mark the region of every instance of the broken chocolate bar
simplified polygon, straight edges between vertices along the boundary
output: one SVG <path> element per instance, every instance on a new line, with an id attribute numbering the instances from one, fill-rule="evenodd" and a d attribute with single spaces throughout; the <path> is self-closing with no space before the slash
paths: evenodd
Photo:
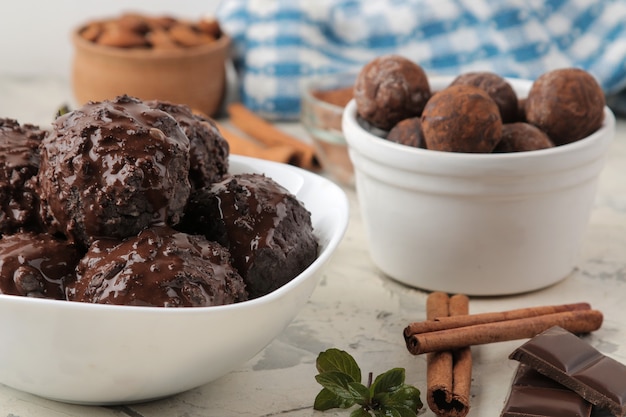
<path id="1" fill-rule="evenodd" d="M 560 327 L 555 326 L 534 337 L 511 353 L 510 358 L 528 365 L 542 374 L 572 390 L 589 402 L 599 407 L 606 408 L 615 416 L 620 417 L 626 415 L 626 365 L 606 356 L 572 333 Z"/>
<path id="2" fill-rule="evenodd" d="M 577 394 L 564 386 L 541 374 L 527 365 L 520 364 L 513 380 L 509 396 L 499 417 L 515 417 L 566 416 L 587 417 L 591 416 L 592 405 Z"/>

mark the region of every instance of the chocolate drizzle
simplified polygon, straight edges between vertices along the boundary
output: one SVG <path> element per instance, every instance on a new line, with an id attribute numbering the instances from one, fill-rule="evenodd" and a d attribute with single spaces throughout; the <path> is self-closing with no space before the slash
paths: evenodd
<path id="1" fill-rule="evenodd" d="M 78 266 L 76 281 L 68 283 L 66 287 L 67 300 L 106 304 L 170 307 L 199 307 L 229 304 L 247 299 L 244 283 L 239 275 L 230 263 L 230 255 L 226 249 L 217 243 L 207 241 L 204 237 L 177 232 L 166 226 L 156 226 L 144 230 L 136 236 L 121 241 L 105 239 L 95 241 Z"/>
<path id="2" fill-rule="evenodd" d="M 37 234 L 30 232 L 25 232 L 3 236 L 0 242 L 0 293 L 5 294 L 43 298 L 64 299 L 63 286 L 66 281 L 74 278 L 74 269 L 82 255 L 76 246 L 46 234 Z"/>
<path id="3" fill-rule="evenodd" d="M 211 240 L 217 241 L 228 248 L 233 257 L 233 264 L 245 280 L 250 298 L 261 296 L 283 285 L 304 270 L 317 257 L 317 241 L 313 235 L 310 214 L 298 200 L 284 188 L 270 178 L 260 174 L 236 174 L 197 192 L 191 196 L 179 229 L 191 233 L 201 233 Z"/>
<path id="4" fill-rule="evenodd" d="M 22 230 L 41 231 L 41 223 L 38 218 L 38 197 L 35 187 L 35 180 L 39 167 L 40 159 L 38 147 L 45 136 L 46 132 L 33 125 L 27 124 L 21 125 L 14 119 L 0 119 L 0 234 L 10 234 Z"/>
<path id="5" fill-rule="evenodd" d="M 189 167 L 189 141 L 175 120 L 165 112 L 148 107 L 140 101 L 124 95 L 112 101 L 92 102 L 75 111 L 60 117 L 55 121 L 53 133 L 42 144 L 42 155 L 39 179 L 43 204 L 42 216 L 54 232 L 60 232 L 86 246 L 101 236 L 121 238 L 133 235 L 152 224 L 177 223 L 190 191 L 190 186 L 187 178 Z"/>

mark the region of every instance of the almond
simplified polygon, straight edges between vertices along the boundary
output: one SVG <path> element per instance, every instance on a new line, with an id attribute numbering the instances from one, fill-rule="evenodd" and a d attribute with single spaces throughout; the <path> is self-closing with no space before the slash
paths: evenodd
<path id="1" fill-rule="evenodd" d="M 146 46 L 147 44 L 145 37 L 119 25 L 115 20 L 106 24 L 103 32 L 96 42 L 101 45 L 116 47 L 128 48 Z"/>

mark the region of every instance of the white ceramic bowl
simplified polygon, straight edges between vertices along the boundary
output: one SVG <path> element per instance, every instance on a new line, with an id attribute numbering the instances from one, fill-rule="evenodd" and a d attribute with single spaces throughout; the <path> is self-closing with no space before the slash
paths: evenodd
<path id="1" fill-rule="evenodd" d="M 483 296 L 512 294 L 536 290 L 558 282 L 570 274 L 577 263 L 581 244 L 594 201 L 598 177 L 604 165 L 605 154 L 614 135 L 615 118 L 607 107 L 603 127 L 588 137 L 570 144 L 538 151 L 500 154 L 478 154 L 443 152 L 408 147 L 379 138 L 360 127 L 356 119 L 356 106 L 353 100 L 346 108 L 343 118 L 343 129 L 355 169 L 356 188 L 373 261 L 387 275 L 408 285 L 424 289 Z M 511 79 L 511 84 L 520 97 L 526 97 L 532 81 Z M 443 89 L 454 77 L 435 77 L 430 80 L 432 90 Z"/>
<path id="2" fill-rule="evenodd" d="M 116 404 L 149 400 L 171 395 L 208 383 L 237 368 L 258 353 L 283 331 L 305 304 L 319 281 L 322 268 L 329 260 L 342 238 L 348 223 L 348 205 L 345 193 L 330 180 L 291 166 L 238 156 L 230 156 L 231 172 L 253 172 L 264 173 L 285 187 L 299 198 L 311 213 L 314 232 L 319 239 L 320 253 L 312 265 L 290 282 L 266 296 L 233 305 L 196 308 L 169 308 L 103 305 L 0 295 L 0 383 L 37 395 L 66 402 L 93 404 Z"/>

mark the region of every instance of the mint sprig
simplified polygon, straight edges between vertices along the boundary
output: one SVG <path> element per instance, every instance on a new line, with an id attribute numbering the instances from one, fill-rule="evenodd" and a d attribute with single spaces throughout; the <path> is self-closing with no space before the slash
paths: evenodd
<path id="1" fill-rule="evenodd" d="M 367 385 L 361 384 L 361 370 L 352 356 L 346 352 L 338 349 L 333 348 L 320 353 L 315 364 L 319 373 L 315 377 L 316 381 L 323 387 L 315 398 L 314 409 L 321 411 L 337 408 L 345 409 L 358 405 L 359 407 L 351 412 L 350 417 L 416 417 L 418 412 L 423 406 L 418 389 L 405 383 L 405 370 L 401 368 L 394 368 L 380 375 L 372 382 L 372 374 L 369 373 Z"/>

